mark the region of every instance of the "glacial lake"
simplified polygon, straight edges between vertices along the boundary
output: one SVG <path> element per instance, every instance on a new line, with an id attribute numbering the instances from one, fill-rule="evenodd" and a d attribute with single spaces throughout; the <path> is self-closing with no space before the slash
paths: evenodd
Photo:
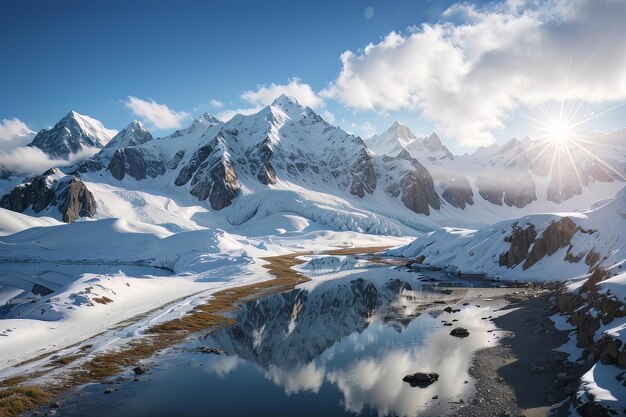
<path id="1" fill-rule="evenodd" d="M 56 415 L 81 417 L 93 415 L 142 416 L 396 416 L 442 415 L 456 410 L 469 400 L 473 390 L 473 380 L 468 374 L 473 352 L 497 342 L 498 334 L 489 317 L 507 302 L 488 298 L 498 291 L 487 282 L 452 279 L 434 282 L 418 273 L 385 265 L 346 271 L 321 276 L 289 292 L 273 295 L 244 305 L 234 316 L 236 324 L 213 333 L 200 335 L 145 362 L 148 372 L 135 377 L 130 369 L 110 384 L 92 384 L 62 400 Z M 416 372 L 437 372 L 439 380 L 426 388 L 412 387 L 401 379 Z M 470 337 L 456 338 L 449 334 L 457 325 L 469 329 Z M 221 354 L 206 353 L 207 348 L 216 348 Z M 457 312 L 443 311 L 447 307 L 461 310 Z M 113 389 L 112 393 L 104 394 L 107 388 Z"/>

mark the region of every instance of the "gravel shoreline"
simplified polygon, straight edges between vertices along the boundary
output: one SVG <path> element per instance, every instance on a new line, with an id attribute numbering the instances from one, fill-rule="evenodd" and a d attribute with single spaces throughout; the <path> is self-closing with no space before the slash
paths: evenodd
<path id="1" fill-rule="evenodd" d="M 550 411 L 554 415 L 568 415 L 569 401 L 557 408 L 552 406 L 569 398 L 576 387 L 576 380 L 592 365 L 581 362 L 569 362 L 565 353 L 552 350 L 567 342 L 569 331 L 558 331 L 549 317 L 557 312 L 551 300 L 554 293 L 540 290 L 529 294 L 530 298 L 507 305 L 503 310 L 513 310 L 492 320 L 498 328 L 509 333 L 501 338 L 499 345 L 483 349 L 476 352 L 470 374 L 476 381 L 474 396 L 470 400 L 467 405 L 452 414 L 457 417 L 469 417 L 522 416 L 529 417 L 546 416 Z"/>

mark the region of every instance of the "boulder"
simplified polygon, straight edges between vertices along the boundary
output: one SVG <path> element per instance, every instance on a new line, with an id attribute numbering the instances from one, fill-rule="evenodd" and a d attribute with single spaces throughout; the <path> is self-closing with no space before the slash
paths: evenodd
<path id="1" fill-rule="evenodd" d="M 403 378 L 403 381 L 409 383 L 413 387 L 417 387 L 424 388 L 432 384 L 438 380 L 439 376 L 437 373 L 426 373 L 418 372 L 418 373 L 407 375 Z"/>
<path id="2" fill-rule="evenodd" d="M 467 329 L 460 327 L 455 327 L 450 333 L 451 336 L 462 338 L 468 337 L 470 334 L 470 333 Z"/>

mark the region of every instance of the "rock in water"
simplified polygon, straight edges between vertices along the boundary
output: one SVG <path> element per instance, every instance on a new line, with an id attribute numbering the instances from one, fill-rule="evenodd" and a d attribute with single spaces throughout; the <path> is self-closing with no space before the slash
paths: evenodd
<path id="1" fill-rule="evenodd" d="M 470 333 L 467 329 L 461 327 L 457 327 L 450 332 L 450 335 L 461 338 L 469 337 Z"/>
<path id="2" fill-rule="evenodd" d="M 419 372 L 411 375 L 406 375 L 403 379 L 403 381 L 409 383 L 413 387 L 417 387 L 424 388 L 432 384 L 438 380 L 439 376 L 437 373 L 423 373 Z"/>
<path id="3" fill-rule="evenodd" d="M 140 375 L 146 373 L 146 368 L 145 368 L 141 366 L 136 366 L 138 367 L 133 368 L 133 371 L 135 375 Z"/>

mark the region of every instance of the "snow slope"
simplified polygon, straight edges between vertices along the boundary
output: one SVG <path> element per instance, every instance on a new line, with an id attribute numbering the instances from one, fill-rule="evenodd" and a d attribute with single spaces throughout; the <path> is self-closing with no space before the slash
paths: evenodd
<path id="1" fill-rule="evenodd" d="M 408 245 L 387 252 L 391 255 L 413 258 L 423 255 L 425 264 L 441 268 L 453 272 L 485 274 L 491 276 L 516 279 L 563 280 L 587 274 L 594 267 L 601 266 L 608 270 L 619 269 L 626 260 L 626 187 L 613 198 L 587 211 L 572 213 L 537 214 L 502 221 L 477 230 L 450 228 L 442 228 L 418 238 Z M 526 255 L 530 255 L 549 226 L 563 219 L 571 220 L 575 231 L 570 239 L 559 242 L 554 253 L 546 254 L 530 266 L 526 262 L 528 256 L 519 256 L 519 262 L 513 265 L 501 265 L 501 255 L 511 251 L 512 237 L 516 230 L 523 231 L 533 229 L 536 236 L 526 249 Z M 563 237 L 554 235 L 557 240 Z"/>
<path id="2" fill-rule="evenodd" d="M 63 225 L 59 221 L 49 217 L 35 217 L 0 208 L 0 236 L 9 235 L 28 229 L 36 227 L 42 227 L 56 225 Z"/>
<path id="3" fill-rule="evenodd" d="M 27 225 L 43 225 L 48 222 L 47 227 L 31 227 L 14 234 L 0 237 L 0 304 L 5 305 L 0 315 L 3 326 L 0 339 L 1 374 L 14 372 L 7 368 L 16 363 L 85 339 L 99 333 L 124 320 L 164 305 L 185 296 L 188 300 L 171 313 L 158 312 L 160 319 L 183 313 L 219 289 L 269 279 L 261 258 L 296 251 L 314 251 L 353 245 L 374 246 L 398 244 L 404 240 L 349 232 L 333 232 L 294 216 L 273 218 L 272 224 L 251 222 L 240 229 L 243 234 L 232 234 L 220 229 L 208 228 L 188 231 L 123 219 L 101 219 L 65 224 L 9 212 L 9 216 Z"/>

